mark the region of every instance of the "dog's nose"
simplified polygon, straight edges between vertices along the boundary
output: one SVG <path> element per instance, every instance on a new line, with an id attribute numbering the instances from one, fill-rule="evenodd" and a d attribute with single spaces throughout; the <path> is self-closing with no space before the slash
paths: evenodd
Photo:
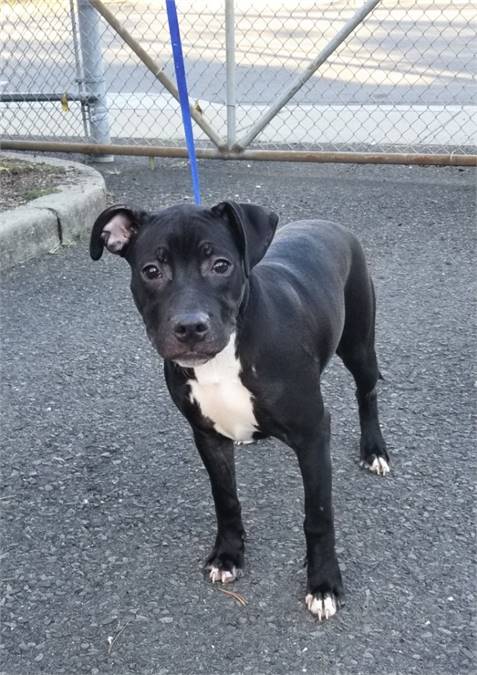
<path id="1" fill-rule="evenodd" d="M 174 334 L 177 339 L 182 342 L 195 342 L 204 339 L 209 331 L 210 325 L 208 315 L 202 312 L 194 312 L 175 316 L 172 321 Z"/>

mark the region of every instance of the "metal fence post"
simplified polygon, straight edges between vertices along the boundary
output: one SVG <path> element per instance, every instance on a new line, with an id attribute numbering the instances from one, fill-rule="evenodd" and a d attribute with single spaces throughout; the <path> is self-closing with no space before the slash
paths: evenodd
<path id="1" fill-rule="evenodd" d="M 124 41 L 154 76 L 167 90 L 179 102 L 179 94 L 176 86 L 163 71 L 165 68 L 155 61 L 141 46 L 137 41 L 117 18 L 104 4 L 101 0 L 90 0 L 90 2 L 111 27 Z M 197 110 L 194 106 L 190 106 L 190 113 L 192 118 L 204 132 L 213 143 L 220 148 L 223 144 L 223 139 L 219 136 L 205 119 L 203 114 Z"/>
<path id="2" fill-rule="evenodd" d="M 236 91 L 235 68 L 235 29 L 234 6 L 234 0 L 225 0 L 225 29 L 226 51 L 226 96 L 227 118 L 227 144 L 229 151 L 235 143 L 236 131 Z"/>
<path id="3" fill-rule="evenodd" d="M 91 134 L 95 142 L 99 144 L 110 144 L 110 133 L 103 64 L 99 31 L 99 16 L 95 9 L 88 0 L 78 0 L 78 21 L 85 87 L 88 94 L 94 97 L 94 101 L 89 103 L 89 117 Z M 113 157 L 109 155 L 101 155 L 97 161 L 108 162 L 113 161 Z"/>
<path id="4" fill-rule="evenodd" d="M 84 99 L 85 93 L 84 77 L 80 55 L 79 38 L 79 34 L 77 24 L 77 16 L 75 4 L 75 0 L 69 0 L 70 4 L 70 12 L 73 46 L 75 60 L 76 74 L 76 82 L 78 90 L 78 95 L 81 99 L 80 103 L 81 107 L 81 113 L 85 138 L 88 139 L 90 136 L 88 125 L 87 112 Z"/>

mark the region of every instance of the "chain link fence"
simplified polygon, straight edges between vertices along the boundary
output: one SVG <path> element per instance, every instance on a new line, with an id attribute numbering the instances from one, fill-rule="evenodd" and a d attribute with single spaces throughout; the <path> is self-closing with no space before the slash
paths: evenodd
<path id="1" fill-rule="evenodd" d="M 475 76 L 476 3 L 456 0 L 307 1 L 239 0 L 189 2 L 177 0 L 190 97 L 196 121 L 194 133 L 199 147 L 330 151 L 473 154 L 477 137 L 477 100 Z M 157 147 L 184 146 L 179 104 L 174 96 L 175 78 L 164 2 L 140 0 L 61 0 L 0 0 L 4 59 L 0 75 L 0 131 L 3 142 L 21 140 L 111 143 Z M 340 33 L 366 5 L 369 11 L 340 43 Z M 335 46 L 312 75 L 310 66 L 330 45 Z M 92 7 L 105 7 L 109 21 Z M 265 125 L 260 123 L 274 108 L 276 113 Z M 277 111 L 276 107 L 293 91 L 291 98 Z"/>

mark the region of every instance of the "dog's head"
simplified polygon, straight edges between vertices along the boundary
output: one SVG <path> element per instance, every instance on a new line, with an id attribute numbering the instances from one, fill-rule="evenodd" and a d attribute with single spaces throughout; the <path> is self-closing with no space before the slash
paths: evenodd
<path id="1" fill-rule="evenodd" d="M 247 279 L 251 269 L 261 260 L 272 240 L 278 220 L 277 215 L 261 207 L 250 204 L 238 204 L 227 200 L 210 209 L 191 205 L 174 206 L 155 213 L 136 211 L 121 205 L 110 207 L 101 213 L 93 226 L 90 243 L 90 254 L 95 261 L 101 257 L 104 247 L 112 253 L 124 257 L 131 267 L 131 290 L 137 307 L 143 318 L 149 338 L 161 356 L 187 367 L 197 366 L 209 360 L 226 346 L 234 329 L 247 285 Z"/>

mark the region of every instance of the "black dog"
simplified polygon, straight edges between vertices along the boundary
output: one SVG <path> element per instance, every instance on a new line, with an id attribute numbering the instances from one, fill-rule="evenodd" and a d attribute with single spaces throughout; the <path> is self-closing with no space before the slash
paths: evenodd
<path id="1" fill-rule="evenodd" d="M 211 581 L 233 582 L 243 566 L 244 534 L 234 472 L 234 444 L 273 435 L 291 447 L 297 455 L 304 483 L 308 581 L 306 605 L 320 620 L 335 615 L 343 590 L 336 554 L 331 494 L 330 417 L 323 404 L 320 388 L 320 374 L 336 351 L 356 380 L 361 432 L 361 463 L 374 473 L 384 475 L 389 471 L 388 458 L 378 419 L 376 385 L 379 375 L 374 345 L 375 295 L 362 250 L 357 238 L 336 224 L 319 220 L 293 222 L 279 230 L 273 241 L 278 216 L 256 205 L 224 202 L 212 208 L 179 205 L 151 214 L 116 205 L 106 210 L 95 220 L 89 250 L 94 261 L 102 257 L 103 247 L 126 258 L 132 270 L 131 290 L 151 342 L 165 361 L 165 375 L 170 394 L 191 425 L 197 447 L 209 474 L 216 510 L 218 529 L 215 545 L 207 562 Z"/>

